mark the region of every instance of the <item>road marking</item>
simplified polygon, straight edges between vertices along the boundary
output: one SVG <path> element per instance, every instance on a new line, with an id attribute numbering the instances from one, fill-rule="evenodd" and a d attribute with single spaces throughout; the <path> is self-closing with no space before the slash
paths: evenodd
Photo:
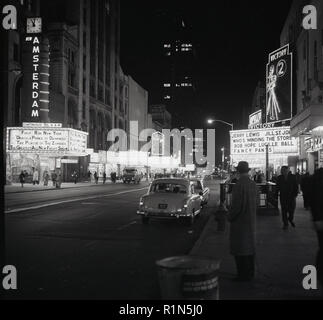
<path id="1" fill-rule="evenodd" d="M 129 223 L 118 228 L 117 230 L 120 231 L 132 225 L 137 223 L 137 221 L 133 221 Z"/>
<path id="2" fill-rule="evenodd" d="M 8 213 L 15 213 L 30 210 L 40 209 L 46 207 L 58 205 L 66 203 L 74 202 L 100 198 L 109 197 L 110 197 L 123 194 L 131 193 L 143 190 L 147 190 L 147 187 L 143 188 L 123 191 L 121 191 L 116 193 L 103 195 L 97 195 L 89 197 L 72 199 L 59 201 L 55 202 L 47 203 L 46 204 L 29 207 L 23 208 L 14 209 L 10 210 L 10 209 L 5 211 L 6 215 Z"/>

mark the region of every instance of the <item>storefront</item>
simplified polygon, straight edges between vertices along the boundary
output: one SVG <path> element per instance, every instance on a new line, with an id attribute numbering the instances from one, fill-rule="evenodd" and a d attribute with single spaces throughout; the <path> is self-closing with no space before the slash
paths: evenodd
<path id="1" fill-rule="evenodd" d="M 323 108 L 322 104 L 311 104 L 310 106 L 304 109 L 297 114 L 291 121 L 291 134 L 296 137 L 299 137 L 300 143 L 300 153 L 298 167 L 302 168 L 302 172 L 308 172 L 312 175 L 316 169 L 323 166 L 322 154 L 323 148 Z"/>
<path id="2" fill-rule="evenodd" d="M 62 124 L 46 123 L 24 123 L 22 127 L 15 127 L 7 128 L 6 153 L 7 151 L 6 173 L 7 181 L 12 182 L 18 182 L 20 173 L 23 171 L 26 175 L 26 182 L 31 182 L 34 171 L 38 170 L 39 182 L 43 181 L 44 176 L 47 172 L 50 176 L 55 171 L 61 175 L 63 182 L 67 182 L 72 181 L 72 173 L 76 171 L 80 180 L 86 175 L 87 167 L 87 155 L 86 151 L 87 143 L 87 133 L 69 128 L 62 128 Z"/>

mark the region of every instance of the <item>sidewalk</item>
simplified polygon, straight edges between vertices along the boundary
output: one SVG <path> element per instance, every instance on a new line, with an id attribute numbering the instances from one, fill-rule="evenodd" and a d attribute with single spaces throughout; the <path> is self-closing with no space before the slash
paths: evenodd
<path id="1" fill-rule="evenodd" d="M 302 270 L 305 265 L 314 265 L 318 246 L 316 235 L 312 225 L 311 216 L 310 212 L 303 209 L 303 200 L 301 195 L 297 199 L 297 208 L 295 214 L 295 219 L 296 229 L 291 227 L 286 231 L 282 230 L 281 216 L 265 215 L 257 215 L 257 245 L 256 268 L 256 276 L 253 282 L 249 283 L 239 283 L 231 281 L 236 275 L 235 262 L 229 251 L 229 225 L 227 222 L 225 231 L 217 231 L 217 223 L 212 214 L 200 238 L 196 243 L 190 254 L 221 260 L 220 271 L 220 300 L 236 300 L 277 299 L 281 300 L 288 299 L 323 299 L 322 288 L 317 290 L 307 290 L 303 289 L 302 282 L 305 276 L 302 274 Z"/>

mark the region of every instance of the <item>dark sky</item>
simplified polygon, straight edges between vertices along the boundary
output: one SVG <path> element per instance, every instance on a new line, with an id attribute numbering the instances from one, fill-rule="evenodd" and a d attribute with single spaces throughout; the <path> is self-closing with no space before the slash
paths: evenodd
<path id="1" fill-rule="evenodd" d="M 280 47 L 280 35 L 291 4 L 292 0 L 250 1 L 227 0 L 223 1 L 148 1 L 144 0 L 140 1 L 121 0 L 121 64 L 126 74 L 130 74 L 135 80 L 149 92 L 150 103 L 157 103 L 154 99 L 159 77 L 159 58 L 163 43 L 161 36 L 164 26 L 156 20 L 158 13 L 167 10 L 181 10 L 184 17 L 192 27 L 197 56 L 198 72 L 197 83 L 198 107 L 187 115 L 182 115 L 184 120 L 187 116 L 195 118 L 194 127 L 205 128 L 205 119 L 210 115 L 214 114 L 217 118 L 232 122 L 238 127 L 241 123 L 243 107 L 250 108 L 254 91 L 258 81 L 264 81 L 268 53 Z M 228 129 L 218 125 L 218 129 Z M 227 143 L 228 139 L 222 142 Z"/>

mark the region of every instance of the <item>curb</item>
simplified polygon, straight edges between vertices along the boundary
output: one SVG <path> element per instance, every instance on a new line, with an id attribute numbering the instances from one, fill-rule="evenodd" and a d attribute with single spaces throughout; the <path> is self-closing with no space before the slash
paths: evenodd
<path id="1" fill-rule="evenodd" d="M 211 212 L 209 217 L 198 239 L 195 243 L 191 250 L 189 251 L 188 255 L 199 255 L 195 253 L 192 252 L 199 252 L 202 245 L 202 244 L 207 237 L 209 233 L 208 232 L 210 228 L 210 227 L 214 222 L 215 217 L 213 212 L 215 212 L 219 206 L 219 205 L 214 206 L 216 207 L 211 207 Z"/>

